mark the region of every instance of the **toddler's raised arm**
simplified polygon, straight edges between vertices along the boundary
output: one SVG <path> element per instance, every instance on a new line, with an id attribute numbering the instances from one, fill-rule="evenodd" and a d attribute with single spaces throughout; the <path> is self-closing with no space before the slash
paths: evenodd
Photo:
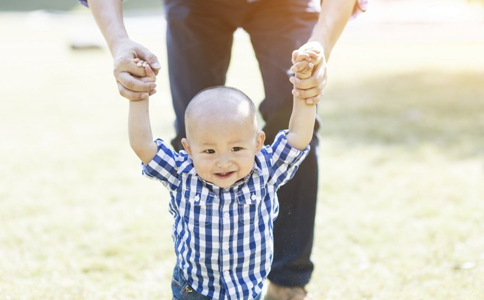
<path id="1" fill-rule="evenodd" d="M 303 151 L 311 141 L 313 135 L 317 106 L 312 102 L 307 104 L 305 99 L 299 97 L 294 94 L 293 105 L 293 109 L 289 124 L 289 132 L 287 136 L 288 142 L 292 147 Z M 311 77 L 314 71 L 319 70 L 316 68 L 323 68 L 324 64 L 320 63 L 323 61 L 323 54 L 318 49 L 307 49 L 302 52 L 298 51 L 293 53 L 293 59 L 294 65 L 291 67 L 291 71 L 295 72 L 295 76 L 299 79 L 305 79 Z M 325 79 L 325 77 L 317 77 L 319 87 Z"/>
<path id="2" fill-rule="evenodd" d="M 157 153 L 157 147 L 153 140 L 149 116 L 149 99 L 129 102 L 128 130 L 130 143 L 131 147 L 138 157 L 147 165 Z M 145 62 L 136 59 L 135 62 L 140 67 L 144 67 L 147 76 L 140 79 L 146 82 L 155 81 L 155 74 L 149 65 Z"/>

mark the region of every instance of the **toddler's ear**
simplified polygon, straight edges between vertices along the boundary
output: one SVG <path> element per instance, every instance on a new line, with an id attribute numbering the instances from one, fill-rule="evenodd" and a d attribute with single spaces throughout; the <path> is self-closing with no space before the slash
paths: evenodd
<path id="1" fill-rule="evenodd" d="M 260 131 L 257 136 L 256 140 L 256 144 L 257 152 L 259 152 L 264 145 L 265 140 L 266 136 L 264 131 Z"/>
<path id="2" fill-rule="evenodd" d="M 183 138 L 181 141 L 183 147 L 189 156 L 191 157 L 191 155 L 192 155 L 190 146 L 186 138 Z"/>

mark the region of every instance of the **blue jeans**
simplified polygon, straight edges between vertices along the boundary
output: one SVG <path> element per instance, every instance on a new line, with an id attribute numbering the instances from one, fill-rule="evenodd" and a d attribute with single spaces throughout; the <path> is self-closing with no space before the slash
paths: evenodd
<path id="1" fill-rule="evenodd" d="M 173 296 L 172 300 L 209 300 L 211 299 L 195 291 L 187 282 L 184 278 L 178 266 L 177 265 L 174 269 L 172 281 L 171 285 Z M 261 295 L 260 294 L 255 300 L 261 300 Z"/>
<path id="2" fill-rule="evenodd" d="M 289 81 L 288 71 L 291 65 L 291 52 L 307 42 L 319 15 L 319 0 L 260 0 L 250 2 L 246 0 L 164 0 L 167 23 L 167 48 L 170 83 L 173 104 L 176 116 L 176 127 L 177 135 L 171 142 L 176 151 L 182 149 L 180 140 L 185 137 L 185 124 L 184 115 L 186 107 L 195 94 L 207 87 L 225 84 L 227 70 L 229 65 L 234 31 L 241 26 L 250 36 L 263 79 L 266 98 L 262 102 L 259 109 L 265 122 L 266 143 L 270 144 L 279 130 L 287 128 L 292 109 L 292 85 Z M 274 263 L 269 278 L 274 283 L 284 286 L 303 286 L 309 282 L 314 267 L 310 259 L 313 239 L 318 180 L 317 150 L 318 140 L 315 132 L 311 145 L 311 151 L 291 181 L 279 190 L 280 214 L 274 225 Z M 320 126 L 317 121 L 316 130 Z"/>

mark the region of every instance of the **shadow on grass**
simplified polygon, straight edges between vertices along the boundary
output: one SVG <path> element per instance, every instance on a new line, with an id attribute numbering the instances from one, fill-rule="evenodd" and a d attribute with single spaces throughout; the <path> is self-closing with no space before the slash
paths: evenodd
<path id="1" fill-rule="evenodd" d="M 320 132 L 323 136 L 333 138 L 350 146 L 369 145 L 373 144 L 388 147 L 392 146 L 405 148 L 407 150 L 417 150 L 423 147 L 432 147 L 442 154 L 456 159 L 470 157 L 484 157 L 484 74 L 470 73 L 444 73 L 433 70 L 405 74 L 382 76 L 358 82 L 336 84 L 327 94 L 328 101 L 322 104 L 320 111 L 323 122 L 323 126 Z"/>

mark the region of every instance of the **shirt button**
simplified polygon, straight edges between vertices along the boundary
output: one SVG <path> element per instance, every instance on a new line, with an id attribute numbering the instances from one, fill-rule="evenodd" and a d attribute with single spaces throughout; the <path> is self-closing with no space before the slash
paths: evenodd
<path id="1" fill-rule="evenodd" d="M 223 215 L 225 219 L 229 219 L 230 215 L 227 211 L 226 213 L 223 214 L 225 215 Z"/>
<path id="2" fill-rule="evenodd" d="M 256 195 L 254 194 L 252 194 L 251 198 L 252 200 L 256 200 Z"/>
<path id="3" fill-rule="evenodd" d="M 228 270 L 226 270 L 222 273 L 224 273 L 224 275 L 228 276 L 230 274 Z"/>
<path id="4" fill-rule="evenodd" d="M 225 250 L 229 250 L 229 246 L 227 242 L 226 244 L 223 245 L 223 247 Z"/>
<path id="5" fill-rule="evenodd" d="M 194 201 L 198 202 L 200 200 L 200 196 L 198 195 L 197 194 L 194 198 Z"/>

